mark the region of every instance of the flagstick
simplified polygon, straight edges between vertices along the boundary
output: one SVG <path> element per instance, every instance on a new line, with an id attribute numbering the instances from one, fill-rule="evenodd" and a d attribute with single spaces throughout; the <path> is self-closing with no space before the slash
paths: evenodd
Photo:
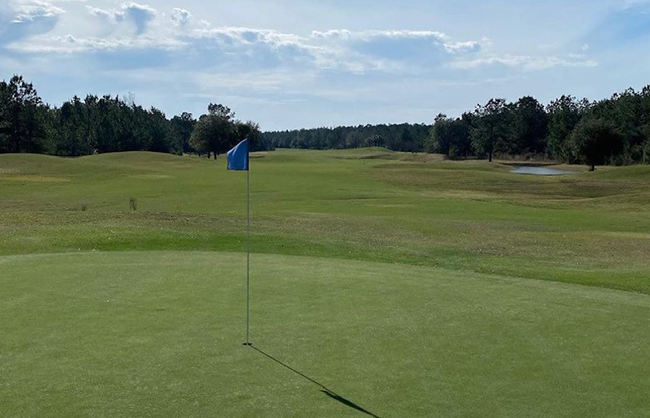
<path id="1" fill-rule="evenodd" d="M 246 343 L 243 345 L 251 346 L 250 339 L 250 163 L 247 172 L 247 232 L 246 241 L 247 263 L 247 282 L 246 286 L 247 296 L 247 316 L 246 339 Z"/>

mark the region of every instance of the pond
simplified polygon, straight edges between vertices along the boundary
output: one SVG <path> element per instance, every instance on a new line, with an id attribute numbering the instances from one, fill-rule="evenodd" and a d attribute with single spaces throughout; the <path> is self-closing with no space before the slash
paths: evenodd
<path id="1" fill-rule="evenodd" d="M 576 173 L 572 171 L 561 170 L 544 167 L 538 166 L 517 166 L 510 172 L 518 174 L 538 175 L 543 176 L 553 176 L 574 174 Z"/>

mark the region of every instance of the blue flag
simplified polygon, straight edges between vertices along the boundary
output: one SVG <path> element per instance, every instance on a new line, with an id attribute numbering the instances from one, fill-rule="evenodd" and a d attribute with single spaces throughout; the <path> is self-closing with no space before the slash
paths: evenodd
<path id="1" fill-rule="evenodd" d="M 238 144 L 231 150 L 227 154 L 227 166 L 228 170 L 249 171 L 249 142 L 248 137 Z"/>

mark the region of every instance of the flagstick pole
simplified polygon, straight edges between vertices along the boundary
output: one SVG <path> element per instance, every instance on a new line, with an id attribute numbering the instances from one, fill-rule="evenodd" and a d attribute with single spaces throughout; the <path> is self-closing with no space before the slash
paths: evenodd
<path id="1" fill-rule="evenodd" d="M 250 214 L 250 164 L 247 168 L 247 232 L 246 241 L 247 263 L 247 281 L 246 285 L 247 297 L 247 316 L 246 337 L 246 341 L 245 345 L 252 345 L 250 342 L 250 221 L 251 223 Z"/>

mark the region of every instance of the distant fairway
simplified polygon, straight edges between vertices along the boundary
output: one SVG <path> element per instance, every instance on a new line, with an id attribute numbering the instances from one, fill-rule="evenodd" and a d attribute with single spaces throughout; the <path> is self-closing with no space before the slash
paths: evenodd
<path id="1" fill-rule="evenodd" d="M 252 161 L 253 211 L 253 341 L 263 353 L 242 346 L 245 320 L 243 233 L 245 210 L 244 174 L 225 171 L 224 162 L 144 153 L 113 154 L 73 159 L 18 155 L 0 157 L 0 416 L 15 417 L 217 417 L 302 417 L 365 416 L 362 410 L 380 417 L 650 417 L 650 167 L 604 168 L 599 171 L 552 178 L 515 175 L 504 165 L 475 162 L 442 162 L 433 157 L 368 149 L 351 151 L 280 151 L 258 156 Z M 137 198 L 138 212 L 129 212 L 129 198 Z"/>

